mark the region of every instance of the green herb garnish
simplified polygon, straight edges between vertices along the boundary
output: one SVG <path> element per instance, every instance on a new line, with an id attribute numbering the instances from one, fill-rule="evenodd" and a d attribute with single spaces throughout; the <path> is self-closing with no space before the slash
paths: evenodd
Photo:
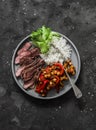
<path id="1" fill-rule="evenodd" d="M 60 37 L 60 35 L 56 32 L 52 32 L 52 30 L 51 29 L 44 26 L 43 26 L 37 30 L 32 32 L 30 36 L 31 36 L 31 40 L 33 41 L 33 44 L 40 48 L 41 52 L 41 53 L 45 53 L 48 52 L 48 51 L 50 47 L 50 41 L 51 41 L 53 36 Z"/>

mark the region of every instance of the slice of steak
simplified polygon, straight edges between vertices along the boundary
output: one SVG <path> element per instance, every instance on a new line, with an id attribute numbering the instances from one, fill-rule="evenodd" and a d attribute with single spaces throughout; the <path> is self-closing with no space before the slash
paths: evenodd
<path id="1" fill-rule="evenodd" d="M 30 56 L 31 54 L 31 52 L 29 51 L 24 51 L 26 52 L 22 52 L 21 55 L 17 56 L 15 59 L 15 64 L 16 64 L 20 63 L 20 59 L 26 56 Z"/>
<path id="2" fill-rule="evenodd" d="M 38 58 L 36 59 L 32 62 L 30 64 L 26 65 L 24 69 L 22 72 L 23 74 L 23 71 L 25 71 L 30 70 L 30 68 L 34 67 L 37 63 L 38 65 L 38 61 L 39 63 L 41 58 Z"/>
<path id="3" fill-rule="evenodd" d="M 25 66 L 22 66 L 18 68 L 16 72 L 16 77 L 19 77 L 20 76 L 22 71 L 24 70 Z"/>
<path id="4" fill-rule="evenodd" d="M 36 82 L 38 82 L 38 79 L 41 72 L 41 67 L 40 67 L 37 69 L 36 70 L 33 76 L 29 81 L 25 82 L 24 83 L 24 87 L 25 89 L 29 88 L 29 87 L 33 89 Z"/>
<path id="5" fill-rule="evenodd" d="M 24 83 L 24 89 L 28 89 L 28 88 L 33 86 L 34 84 L 34 79 L 33 79 L 29 80 L 29 81 Z"/>
<path id="6" fill-rule="evenodd" d="M 15 59 L 15 64 L 18 64 L 20 61 L 20 57 L 18 55 Z"/>
<path id="7" fill-rule="evenodd" d="M 36 72 L 36 70 L 32 70 L 34 71 L 30 71 L 26 73 L 24 73 L 23 72 L 22 77 L 24 81 L 25 82 L 29 80 L 33 77 Z"/>
<path id="8" fill-rule="evenodd" d="M 31 55 L 31 56 L 35 57 L 33 56 L 38 55 L 40 54 L 40 49 L 38 48 L 32 48 L 30 49 Z"/>
<path id="9" fill-rule="evenodd" d="M 22 58 L 27 56 L 31 57 L 35 57 L 39 55 L 40 53 L 39 49 L 37 48 L 31 48 L 31 49 L 23 52 L 15 58 L 15 64 L 19 64 L 20 63 L 20 59 L 22 59 Z"/>
<path id="10" fill-rule="evenodd" d="M 41 67 L 39 67 L 36 71 L 35 76 L 34 74 L 34 79 L 35 83 L 37 83 L 39 78 L 39 76 L 41 72 Z"/>
<path id="11" fill-rule="evenodd" d="M 20 59 L 20 65 L 27 65 L 33 62 L 34 61 L 34 57 L 29 57 L 27 56 Z"/>
<path id="12" fill-rule="evenodd" d="M 34 61 L 32 62 L 30 62 L 32 63 L 27 65 L 21 66 L 19 67 L 16 72 L 16 77 L 20 76 L 22 72 L 28 68 L 29 68 L 38 62 Z"/>
<path id="13" fill-rule="evenodd" d="M 31 54 L 31 53 L 28 49 L 27 51 L 23 51 L 19 56 L 21 58 L 25 57 L 26 56 L 30 56 Z"/>
<path id="14" fill-rule="evenodd" d="M 44 60 L 40 58 L 39 62 L 37 63 L 43 65 L 45 64 L 45 61 Z"/>
<path id="15" fill-rule="evenodd" d="M 41 72 L 41 67 L 39 67 L 36 71 L 36 73 L 34 75 L 29 81 L 25 82 L 24 83 L 24 87 L 25 89 L 32 88 L 33 89 L 36 82 L 38 82 L 38 79 Z"/>
<path id="16" fill-rule="evenodd" d="M 21 78 L 25 81 L 27 81 L 33 77 L 34 73 L 36 73 L 37 69 L 38 71 L 40 67 L 44 64 L 42 60 L 42 62 L 40 61 L 39 60 L 38 64 L 35 65 L 23 70 L 21 73 Z"/>
<path id="17" fill-rule="evenodd" d="M 30 42 L 29 42 L 25 43 L 25 45 L 16 53 L 19 55 L 23 52 L 28 50 L 32 45 L 32 43 Z"/>

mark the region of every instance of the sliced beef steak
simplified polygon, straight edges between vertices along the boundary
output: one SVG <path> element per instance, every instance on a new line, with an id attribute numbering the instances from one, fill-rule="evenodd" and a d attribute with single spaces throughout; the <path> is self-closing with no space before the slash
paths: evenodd
<path id="1" fill-rule="evenodd" d="M 30 42 L 28 42 L 24 44 L 26 45 L 22 46 L 24 47 L 20 49 L 17 53 L 19 55 L 23 52 L 28 50 L 32 45 L 32 43 Z"/>
<path id="2" fill-rule="evenodd" d="M 19 64 L 21 59 L 24 57 L 35 57 L 39 55 L 40 54 L 40 50 L 37 48 L 32 48 L 29 50 L 27 50 L 20 53 L 20 55 L 18 55 L 15 59 L 15 64 Z"/>
<path id="3" fill-rule="evenodd" d="M 40 54 L 40 50 L 37 48 L 36 47 L 34 48 L 31 47 L 31 43 L 29 42 L 25 44 L 17 53 L 17 57 L 15 59 L 15 64 L 19 64 L 21 66 L 19 67 L 18 68 L 16 72 L 16 77 L 21 77 L 21 78 L 24 82 L 24 88 L 26 89 L 30 87 L 31 89 L 33 85 L 37 82 L 38 82 L 38 79 L 41 72 L 41 69 L 45 64 L 44 60 L 41 58 L 39 54 Z"/>

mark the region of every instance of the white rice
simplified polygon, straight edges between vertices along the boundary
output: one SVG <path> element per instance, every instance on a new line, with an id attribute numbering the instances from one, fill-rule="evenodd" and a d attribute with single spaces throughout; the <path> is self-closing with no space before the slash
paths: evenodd
<path id="1" fill-rule="evenodd" d="M 70 45 L 68 44 L 67 43 L 66 39 L 62 38 L 64 37 L 58 38 L 54 37 L 51 42 L 50 45 L 51 46 L 48 52 L 44 54 L 41 54 L 41 56 L 47 64 L 50 64 L 56 62 L 60 62 L 62 65 L 63 62 L 71 57 L 72 50 Z"/>

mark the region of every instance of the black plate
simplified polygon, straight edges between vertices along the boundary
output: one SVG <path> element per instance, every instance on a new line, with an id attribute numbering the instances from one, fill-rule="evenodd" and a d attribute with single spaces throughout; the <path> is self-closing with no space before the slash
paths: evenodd
<path id="1" fill-rule="evenodd" d="M 30 41 L 30 35 L 29 35 L 23 39 L 18 45 L 15 50 L 12 58 L 12 70 L 13 76 L 16 82 L 21 89 L 27 94 L 33 97 L 40 99 L 51 99 L 56 98 L 64 94 L 70 90 L 71 88 L 70 83 L 68 82 L 65 83 L 63 88 L 61 89 L 59 93 L 58 93 L 54 90 L 50 91 L 46 97 L 43 97 L 39 95 L 39 94 L 34 91 L 34 89 L 30 89 L 26 90 L 23 88 L 23 82 L 19 77 L 18 79 L 15 75 L 16 70 L 18 66 L 18 65 L 15 64 L 15 58 L 17 54 L 17 51 L 23 46 L 25 42 Z M 60 34 L 62 37 L 66 39 L 69 45 L 71 45 L 72 49 L 72 53 L 71 58 L 72 62 L 76 68 L 76 75 L 72 77 L 73 81 L 76 82 L 78 78 L 80 71 L 81 65 L 79 53 L 76 47 L 72 41 L 64 35 L 62 34 Z"/>

